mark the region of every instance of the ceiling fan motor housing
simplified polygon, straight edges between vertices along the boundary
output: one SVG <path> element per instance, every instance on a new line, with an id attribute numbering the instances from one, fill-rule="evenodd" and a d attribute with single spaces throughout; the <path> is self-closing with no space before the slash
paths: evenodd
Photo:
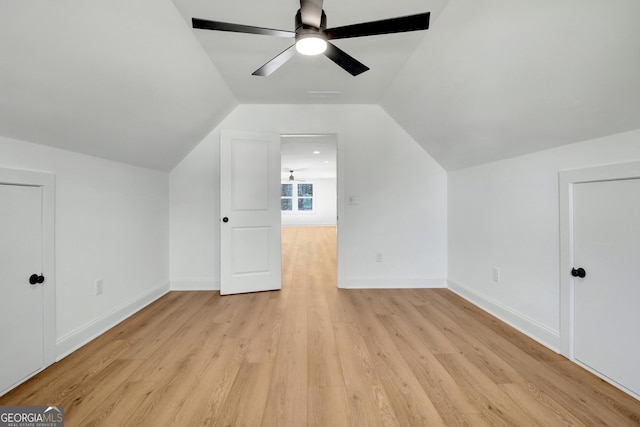
<path id="1" fill-rule="evenodd" d="M 311 33 L 316 34 L 323 33 L 326 28 L 326 13 L 322 10 L 320 27 L 318 28 L 309 25 L 305 25 L 302 21 L 301 9 L 299 9 L 296 14 L 295 19 L 295 27 L 296 39 L 299 35 Z"/>

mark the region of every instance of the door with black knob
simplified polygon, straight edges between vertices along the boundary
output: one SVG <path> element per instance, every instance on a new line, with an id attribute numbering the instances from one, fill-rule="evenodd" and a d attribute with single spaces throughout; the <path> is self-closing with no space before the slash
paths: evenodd
<path id="1" fill-rule="evenodd" d="M 0 184 L 0 264 L 0 394 L 42 368 L 44 364 L 44 328 L 43 315 L 45 278 L 42 274 L 43 269 L 42 256 L 43 252 L 42 237 L 42 187 Z"/>
<path id="2" fill-rule="evenodd" d="M 640 280 L 640 179 L 627 179 L 595 182 L 578 183 L 573 185 L 573 208 L 574 266 L 570 272 L 573 281 L 574 303 L 574 359 L 634 395 L 640 396 L 640 371 L 637 360 L 640 349 L 640 342 L 637 338 L 640 325 Z"/>
<path id="3" fill-rule="evenodd" d="M 281 289 L 280 180 L 280 136 L 276 134 L 222 130 L 221 135 L 220 160 L 220 207 L 222 219 L 220 226 L 220 291 L 222 295 Z"/>

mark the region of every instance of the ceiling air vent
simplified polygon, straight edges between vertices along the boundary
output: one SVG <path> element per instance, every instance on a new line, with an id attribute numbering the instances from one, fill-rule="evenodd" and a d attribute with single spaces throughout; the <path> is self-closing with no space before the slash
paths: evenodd
<path id="1" fill-rule="evenodd" d="M 307 96 L 312 99 L 334 99 L 338 98 L 341 94 L 341 92 L 337 91 L 307 91 Z"/>

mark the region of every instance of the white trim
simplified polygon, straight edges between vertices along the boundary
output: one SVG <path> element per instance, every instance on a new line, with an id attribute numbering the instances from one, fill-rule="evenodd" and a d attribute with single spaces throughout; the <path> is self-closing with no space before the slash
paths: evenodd
<path id="1" fill-rule="evenodd" d="M 345 161 L 344 144 L 340 142 L 340 135 L 334 132 L 336 144 L 336 191 L 337 193 L 336 206 L 336 272 L 337 286 L 344 281 L 345 276 L 344 267 L 345 266 L 344 251 L 340 250 L 346 246 L 344 237 L 345 233 L 340 233 L 341 227 L 340 218 L 345 218 L 346 213 L 345 208 L 346 203 L 342 203 L 345 198 L 344 177 L 346 176 L 344 168 Z"/>
<path id="2" fill-rule="evenodd" d="M 573 345 L 573 329 L 574 297 L 573 278 L 570 274 L 573 264 L 574 255 L 573 240 L 573 184 L 626 179 L 640 178 L 640 161 L 608 165 L 559 172 L 560 239 L 560 323 L 561 353 L 574 362 Z"/>
<path id="3" fill-rule="evenodd" d="M 220 283 L 219 279 L 205 278 L 179 278 L 171 281 L 171 291 L 197 291 L 216 290 L 220 290 Z"/>
<path id="4" fill-rule="evenodd" d="M 44 306 L 43 318 L 44 326 L 44 352 L 43 369 L 53 364 L 56 360 L 56 293 L 55 256 L 55 175 L 50 173 L 14 169 L 0 168 L 0 183 L 4 184 L 25 185 L 41 187 L 42 191 L 42 242 L 43 246 L 42 263 L 42 273 L 45 278 L 45 282 L 43 286 Z"/>
<path id="5" fill-rule="evenodd" d="M 560 346 L 560 337 L 559 332 L 551 329 L 498 302 L 476 292 L 453 280 L 448 280 L 449 289 L 463 298 L 518 330 L 558 354 Z"/>
<path id="6" fill-rule="evenodd" d="M 152 303 L 170 291 L 169 283 L 167 282 L 128 302 L 95 320 L 58 339 L 56 343 L 58 357 L 58 361 L 62 359 L 115 326 L 134 314 Z"/>
<path id="7" fill-rule="evenodd" d="M 432 288 L 447 288 L 447 282 L 445 278 L 433 277 L 411 276 L 351 276 L 345 278 L 344 282 L 339 282 L 339 288 L 348 289 L 409 289 Z"/>

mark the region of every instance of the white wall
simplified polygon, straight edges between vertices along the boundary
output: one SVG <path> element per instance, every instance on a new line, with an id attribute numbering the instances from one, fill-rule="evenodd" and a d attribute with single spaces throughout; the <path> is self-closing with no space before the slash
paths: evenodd
<path id="1" fill-rule="evenodd" d="M 168 174 L 109 161 L 7 138 L 0 136 L 0 167 L 31 170 L 55 174 L 56 205 L 55 209 L 57 329 L 57 352 L 60 357 L 97 335 L 167 291 L 169 287 L 169 258 L 168 237 L 169 189 Z M 95 296 L 95 282 L 98 278 L 104 280 L 104 294 Z"/>
<path id="2" fill-rule="evenodd" d="M 219 289 L 219 129 L 268 131 L 278 133 L 313 133 L 336 134 L 338 139 L 339 255 L 341 287 L 384 287 L 445 286 L 447 269 L 446 201 L 446 172 L 377 105 L 240 105 L 171 172 L 171 283 L 173 289 Z M 347 205 L 349 195 L 358 195 L 359 205 Z M 375 252 L 383 252 L 384 262 L 376 263 Z"/>
<path id="3" fill-rule="evenodd" d="M 314 198 L 314 202 L 313 211 L 309 212 L 287 211 L 282 211 L 282 226 L 335 226 L 337 222 L 337 179 L 315 178 L 306 179 L 305 183 L 313 184 Z"/>
<path id="4" fill-rule="evenodd" d="M 449 271 L 450 287 L 490 311 L 552 348 L 559 349 L 560 290 L 559 285 L 559 202 L 558 171 L 631 161 L 640 159 L 640 130 L 543 151 L 449 173 Z M 501 282 L 493 282 L 492 272 L 493 266 L 501 269 Z"/>

